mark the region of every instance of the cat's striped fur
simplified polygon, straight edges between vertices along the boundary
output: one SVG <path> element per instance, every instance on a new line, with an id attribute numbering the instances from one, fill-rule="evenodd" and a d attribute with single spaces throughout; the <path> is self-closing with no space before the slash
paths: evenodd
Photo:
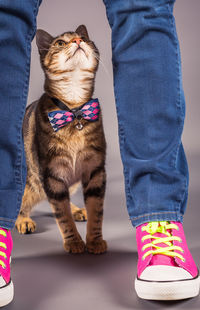
<path id="1" fill-rule="evenodd" d="M 38 101 L 33 102 L 26 110 L 23 125 L 23 132 L 27 166 L 27 178 L 20 213 L 16 222 L 16 227 L 20 233 L 33 232 L 35 228 L 35 223 L 30 217 L 31 208 L 41 200 L 47 199 L 52 207 L 63 238 L 65 251 L 75 253 L 80 253 L 86 249 L 92 253 L 101 253 L 106 251 L 107 247 L 106 241 L 102 237 L 103 206 L 106 184 L 105 160 L 106 156 L 106 144 L 103 127 L 101 110 L 98 121 L 92 122 L 82 119 L 83 129 L 78 131 L 75 126 L 79 121 L 75 120 L 54 133 L 48 118 L 48 112 L 59 109 L 53 102 L 51 97 L 55 97 L 62 101 L 70 108 L 75 108 L 90 100 L 93 94 L 95 76 L 98 65 L 99 53 L 94 43 L 90 40 L 85 26 L 80 25 L 75 32 L 67 32 L 55 38 L 42 30 L 37 31 L 36 38 L 41 60 L 41 64 L 45 74 L 45 92 Z M 82 183 L 84 199 L 86 209 L 80 209 L 70 202 L 70 196 L 76 189 L 80 182 Z M 72 215 L 77 219 L 87 218 L 87 227 L 86 246 L 78 232 Z M 75 39 L 80 39 L 79 45 Z"/>

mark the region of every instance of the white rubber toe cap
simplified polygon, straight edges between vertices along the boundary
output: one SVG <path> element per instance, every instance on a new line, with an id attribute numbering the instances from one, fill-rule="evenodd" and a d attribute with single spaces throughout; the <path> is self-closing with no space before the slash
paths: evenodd
<path id="1" fill-rule="evenodd" d="M 0 288 L 5 286 L 6 284 L 6 283 L 2 276 L 0 276 Z"/>
<path id="2" fill-rule="evenodd" d="M 184 269 L 180 267 L 171 266 L 163 265 L 155 265 L 151 266 L 148 266 L 141 274 L 139 279 L 151 281 L 174 281 L 181 280 L 192 279 L 193 278 L 191 274 Z"/>

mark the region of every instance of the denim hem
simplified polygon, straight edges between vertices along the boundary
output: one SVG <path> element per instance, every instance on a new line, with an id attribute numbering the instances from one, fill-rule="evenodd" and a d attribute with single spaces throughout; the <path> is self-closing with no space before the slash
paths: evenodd
<path id="1" fill-rule="evenodd" d="M 0 227 L 6 229 L 10 230 L 14 228 L 15 222 L 15 220 L 10 219 L 1 217 L 0 220 Z"/>
<path id="2" fill-rule="evenodd" d="M 136 217 L 130 219 L 133 226 L 136 227 L 147 222 L 154 221 L 172 221 L 183 222 L 183 215 L 177 212 L 173 211 L 167 211 L 163 212 L 158 212 L 146 214 Z"/>

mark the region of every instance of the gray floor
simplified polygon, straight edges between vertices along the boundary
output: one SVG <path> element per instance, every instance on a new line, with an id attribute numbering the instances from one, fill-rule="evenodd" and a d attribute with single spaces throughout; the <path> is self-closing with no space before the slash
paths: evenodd
<path id="1" fill-rule="evenodd" d="M 31 235 L 20 236 L 15 230 L 13 234 L 14 244 L 12 267 L 12 276 L 15 286 L 15 300 L 4 309 L 31 310 L 43 310 L 68 309 L 72 310 L 83 309 L 91 310 L 108 309 L 169 309 L 200 309 L 200 297 L 184 301 L 174 302 L 160 302 L 146 301 L 138 299 L 134 290 L 134 279 L 136 272 L 137 255 L 136 250 L 135 231 L 130 224 L 126 210 L 121 161 L 117 158 L 109 161 L 107 166 L 108 176 L 108 182 L 105 205 L 104 237 L 108 240 L 109 250 L 107 254 L 96 256 L 85 254 L 77 256 L 66 254 L 62 247 L 62 240 L 48 204 L 46 202 L 39 205 L 35 208 L 34 217 L 37 223 L 37 232 Z M 185 230 L 190 248 L 195 260 L 199 265 L 200 246 L 199 237 L 200 231 L 198 214 L 199 202 L 199 165 L 200 155 L 193 156 L 188 154 L 188 159 L 190 167 L 190 190 L 188 207 L 184 222 Z M 84 206 L 80 190 L 72 200 L 80 206 Z M 78 228 L 84 238 L 85 232 L 85 223 L 79 223 Z"/>

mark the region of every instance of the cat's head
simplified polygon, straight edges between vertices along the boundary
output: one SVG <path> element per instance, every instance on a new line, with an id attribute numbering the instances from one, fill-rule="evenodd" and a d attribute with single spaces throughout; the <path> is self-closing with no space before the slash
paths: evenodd
<path id="1" fill-rule="evenodd" d="M 73 70 L 77 68 L 88 70 L 96 72 L 98 66 L 99 60 L 99 52 L 93 41 L 90 40 L 86 27 L 84 25 L 80 25 L 75 32 L 66 32 L 56 37 L 52 37 L 50 34 L 43 30 L 39 29 L 36 33 L 36 41 L 40 55 L 41 63 L 45 73 L 50 72 L 55 73 Z"/>

